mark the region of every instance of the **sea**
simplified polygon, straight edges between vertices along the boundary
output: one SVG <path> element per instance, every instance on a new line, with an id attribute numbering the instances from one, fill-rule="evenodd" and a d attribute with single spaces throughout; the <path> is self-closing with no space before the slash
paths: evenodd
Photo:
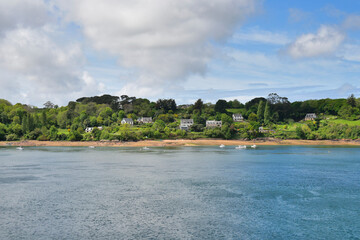
<path id="1" fill-rule="evenodd" d="M 12 147 L 0 147 L 0 239 L 179 239 L 360 239 L 360 148 L 335 146 L 259 146 L 255 149 L 237 149 L 233 146 L 211 146 L 207 147 L 136 148 L 40 147 L 24 147 L 22 151 Z"/>

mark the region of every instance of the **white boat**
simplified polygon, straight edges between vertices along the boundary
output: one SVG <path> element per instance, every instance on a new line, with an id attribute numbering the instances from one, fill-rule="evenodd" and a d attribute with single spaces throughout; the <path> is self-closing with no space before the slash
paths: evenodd
<path id="1" fill-rule="evenodd" d="M 89 146 L 89 148 L 93 149 L 97 147 L 94 146 Z"/>
<path id="2" fill-rule="evenodd" d="M 141 148 L 144 150 L 150 150 L 150 148 L 149 148 L 145 146 L 146 147 Z"/>
<path id="3" fill-rule="evenodd" d="M 250 147 L 255 149 L 257 146 L 255 144 Z"/>
<path id="4" fill-rule="evenodd" d="M 236 147 L 234 148 L 236 149 L 246 149 L 247 148 L 246 145 L 240 145 Z"/>
<path id="5" fill-rule="evenodd" d="M 15 149 L 19 150 L 23 150 L 23 147 L 20 146 Z"/>
<path id="6" fill-rule="evenodd" d="M 226 146 L 223 144 L 222 144 L 218 147 L 223 148 Z"/>

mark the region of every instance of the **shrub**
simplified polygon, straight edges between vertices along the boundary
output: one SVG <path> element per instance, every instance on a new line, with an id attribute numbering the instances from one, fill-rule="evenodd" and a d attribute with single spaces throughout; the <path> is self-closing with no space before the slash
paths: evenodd
<path id="1" fill-rule="evenodd" d="M 10 134 L 6 136 L 6 141 L 14 141 L 19 140 L 19 138 L 16 134 L 12 133 L 14 134 Z"/>

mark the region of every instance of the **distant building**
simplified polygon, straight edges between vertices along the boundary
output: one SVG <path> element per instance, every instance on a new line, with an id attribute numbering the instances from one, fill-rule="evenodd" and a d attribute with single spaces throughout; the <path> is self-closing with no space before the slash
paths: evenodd
<path id="1" fill-rule="evenodd" d="M 263 128 L 265 127 L 259 127 L 259 132 L 262 133 L 266 133 L 270 131 L 266 129 Z"/>
<path id="2" fill-rule="evenodd" d="M 305 120 L 306 121 L 311 120 L 315 120 L 317 117 L 315 113 L 308 113 L 307 115 L 306 113 Z"/>
<path id="3" fill-rule="evenodd" d="M 189 129 L 194 123 L 193 119 L 181 119 L 180 122 L 180 129 L 183 130 L 189 130 Z"/>
<path id="4" fill-rule="evenodd" d="M 98 128 L 100 130 L 104 129 L 100 126 L 101 127 L 87 127 L 85 128 L 85 132 L 90 133 L 88 132 L 92 132 L 94 128 Z"/>
<path id="5" fill-rule="evenodd" d="M 234 122 L 240 122 L 244 120 L 243 116 L 241 115 L 243 114 L 236 113 L 238 114 L 233 114 L 232 117 Z"/>
<path id="6" fill-rule="evenodd" d="M 206 123 L 206 127 L 210 128 L 221 127 L 222 127 L 222 121 L 211 120 L 207 120 Z"/>
<path id="7" fill-rule="evenodd" d="M 178 105 L 178 109 L 186 109 L 192 106 L 192 104 L 185 104 L 181 105 Z"/>
<path id="8" fill-rule="evenodd" d="M 121 122 L 121 124 L 126 124 L 133 125 L 134 123 L 133 119 L 129 118 L 123 118 Z"/>
<path id="9" fill-rule="evenodd" d="M 140 123 L 144 123 L 142 124 L 147 123 L 152 123 L 152 117 L 140 117 L 140 119 L 139 117 L 137 121 Z"/>

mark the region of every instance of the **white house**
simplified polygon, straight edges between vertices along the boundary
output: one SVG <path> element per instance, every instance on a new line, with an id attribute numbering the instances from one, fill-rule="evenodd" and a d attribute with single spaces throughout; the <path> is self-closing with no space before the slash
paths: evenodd
<path id="1" fill-rule="evenodd" d="M 180 129 L 183 130 L 189 130 L 189 129 L 194 123 L 193 119 L 181 119 L 180 122 Z"/>
<path id="2" fill-rule="evenodd" d="M 306 121 L 311 120 L 315 120 L 317 117 L 315 113 L 308 113 L 307 115 L 306 113 L 305 120 Z"/>
<path id="3" fill-rule="evenodd" d="M 88 132 L 86 133 L 92 132 L 92 131 L 95 127 L 87 127 L 85 128 L 85 132 Z M 95 128 L 98 128 L 100 130 L 104 129 L 100 126 L 101 127 L 97 127 Z"/>
<path id="4" fill-rule="evenodd" d="M 140 117 L 140 119 L 139 117 L 137 121 L 140 123 L 152 123 L 152 117 Z"/>
<path id="5" fill-rule="evenodd" d="M 269 131 L 267 129 L 263 129 L 265 128 L 261 126 L 260 128 L 259 126 L 259 132 L 262 133 L 266 133 Z"/>
<path id="6" fill-rule="evenodd" d="M 133 125 L 134 123 L 133 119 L 129 118 L 123 118 L 121 122 L 121 124 L 126 124 Z"/>
<path id="7" fill-rule="evenodd" d="M 222 125 L 222 121 L 211 120 L 207 120 L 206 123 L 206 127 L 210 128 L 221 127 Z"/>
<path id="8" fill-rule="evenodd" d="M 240 122 L 244 120 L 243 116 L 241 115 L 243 114 L 238 113 L 237 114 L 233 114 L 232 117 L 234 122 Z"/>

